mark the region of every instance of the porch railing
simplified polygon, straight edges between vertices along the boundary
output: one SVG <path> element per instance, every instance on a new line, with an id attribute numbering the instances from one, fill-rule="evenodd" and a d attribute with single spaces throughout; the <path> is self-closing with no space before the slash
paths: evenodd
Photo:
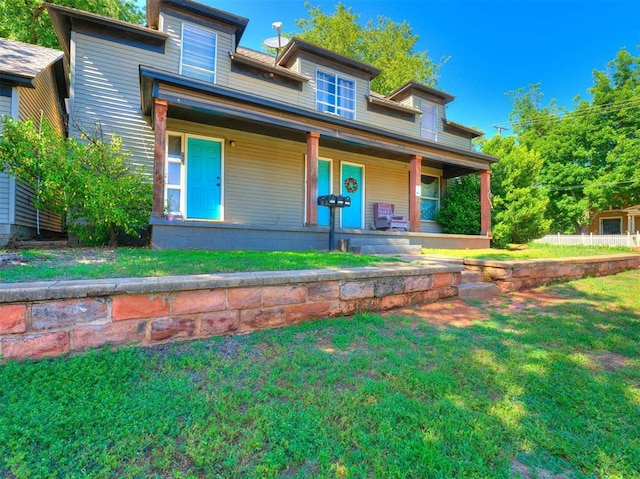
<path id="1" fill-rule="evenodd" d="M 584 245 L 615 246 L 640 247 L 640 233 L 633 234 L 613 235 L 596 235 L 592 234 L 572 235 L 564 235 L 558 234 L 554 235 L 550 235 L 534 240 L 534 242 L 559 245 Z"/>

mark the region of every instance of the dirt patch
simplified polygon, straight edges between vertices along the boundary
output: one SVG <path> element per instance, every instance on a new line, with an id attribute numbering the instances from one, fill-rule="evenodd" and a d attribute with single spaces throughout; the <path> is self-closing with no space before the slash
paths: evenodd
<path id="1" fill-rule="evenodd" d="M 548 470 L 540 467 L 530 467 L 515 459 L 511 461 L 512 477 L 516 478 L 525 479 L 569 479 L 575 476 L 568 471 L 561 473 L 555 474 Z"/>
<path id="2" fill-rule="evenodd" d="M 606 351 L 599 353 L 588 353 L 587 356 L 592 360 L 598 364 L 601 368 L 607 372 L 614 372 L 620 369 L 627 367 L 630 361 L 629 358 L 617 353 Z"/>
<path id="3" fill-rule="evenodd" d="M 457 327 L 469 327 L 476 321 L 481 321 L 491 319 L 486 310 L 476 306 L 471 305 L 462 300 L 447 300 L 440 302 L 432 303 L 411 309 L 407 309 L 395 310 L 384 313 L 383 315 L 394 315 L 400 313 L 408 315 L 435 325 L 443 325 Z"/>
<path id="4" fill-rule="evenodd" d="M 5 253 L 0 256 L 0 268 L 6 269 L 11 268 L 18 268 L 22 266 L 29 265 L 33 267 L 42 266 L 56 267 L 77 264 L 95 264 L 106 263 L 114 261 L 116 253 L 114 248 L 100 247 L 84 247 L 80 248 L 66 248 L 48 249 L 42 254 L 38 254 L 36 258 L 29 254 L 11 253 Z M 6 257 L 6 260 L 2 261 L 2 257 Z"/>

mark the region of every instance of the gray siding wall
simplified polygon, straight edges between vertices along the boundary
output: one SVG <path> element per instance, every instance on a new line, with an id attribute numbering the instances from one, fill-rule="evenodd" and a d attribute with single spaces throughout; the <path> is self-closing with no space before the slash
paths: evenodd
<path id="1" fill-rule="evenodd" d="M 19 87 L 19 96 L 18 115 L 20 120 L 32 119 L 38 125 L 42 114 L 60 135 L 64 133 L 63 122 L 52 69 L 49 68 L 40 73 L 35 80 L 36 89 Z M 37 228 L 37 215 L 33 205 L 34 194 L 32 189 L 16 182 L 15 189 L 15 219 L 14 224 L 32 228 Z M 62 217 L 47 211 L 40 211 L 40 226 L 41 230 L 62 231 L 63 227 Z"/>
<path id="2" fill-rule="evenodd" d="M 9 222 L 10 192 L 10 187 L 11 181 L 9 176 L 3 173 L 0 173 L 0 224 L 7 223 Z M 12 98 L 8 97 L 0 96 L 0 119 L 4 116 L 11 116 Z"/>
<path id="3" fill-rule="evenodd" d="M 72 61 L 76 63 L 72 80 L 72 101 L 70 107 L 70 121 L 69 136 L 80 140 L 82 130 L 93 133 L 98 126 L 107 139 L 112 134 L 122 138 L 124 151 L 131 153 L 130 162 L 136 166 L 145 167 L 147 175 L 152 175 L 154 140 L 152 128 L 142 113 L 140 103 L 139 74 L 138 65 L 150 65 L 161 69 L 170 70 L 171 66 L 163 55 L 139 48 L 90 36 L 82 33 L 73 32 Z"/>

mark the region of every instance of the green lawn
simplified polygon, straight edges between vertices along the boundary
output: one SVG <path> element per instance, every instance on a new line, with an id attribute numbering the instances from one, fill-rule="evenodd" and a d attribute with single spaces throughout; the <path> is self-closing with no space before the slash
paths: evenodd
<path id="1" fill-rule="evenodd" d="M 0 268 L 0 282 L 18 282 L 75 279 L 92 279 L 126 277 L 142 277 L 235 272 L 269 271 L 358 267 L 375 265 L 390 260 L 368 255 L 357 255 L 349 253 L 308 251 L 302 252 L 215 251 L 171 250 L 153 250 L 145 248 L 76 248 L 72 249 L 19 251 L 23 261 Z"/>
<path id="2" fill-rule="evenodd" d="M 421 478 L 486 478 L 539 477 L 570 478 L 632 478 L 640 476 L 640 340 L 640 270 L 608 277 L 587 279 L 469 305 L 464 318 L 484 318 L 464 327 L 438 322 L 438 316 L 454 303 L 444 303 L 393 315 L 360 314 L 350 319 L 333 319 L 252 334 L 149 348 L 128 348 L 115 352 L 102 350 L 67 358 L 0 365 L 0 478 Z"/>
<path id="3" fill-rule="evenodd" d="M 395 260 L 392 258 L 382 258 L 369 255 L 355 255 L 350 253 L 309 251 L 293 252 L 222 251 L 152 250 L 145 248 L 76 248 L 72 249 L 20 251 L 21 260 L 10 264 L 0 265 L 0 282 L 13 282 L 130 277 L 139 277 L 218 273 L 307 269 L 342 268 L 373 266 Z M 490 249 L 486 250 L 462 250 L 424 249 L 424 253 L 452 256 L 503 260 L 512 259 L 547 258 L 608 254 L 632 251 L 628 248 L 590 247 L 571 247 L 531 244 L 527 249 L 516 251 Z"/>
<path id="4" fill-rule="evenodd" d="M 587 256 L 593 256 L 632 252 L 631 248 L 623 247 L 595 246 L 583 246 L 579 245 L 575 246 L 553 245 L 534 243 L 530 243 L 523 249 L 516 249 L 512 250 L 502 249 L 478 249 L 474 250 L 464 249 L 423 249 L 423 254 L 436 255 L 443 255 L 464 258 L 471 258 L 493 260 L 511 260 L 542 259 Z"/>

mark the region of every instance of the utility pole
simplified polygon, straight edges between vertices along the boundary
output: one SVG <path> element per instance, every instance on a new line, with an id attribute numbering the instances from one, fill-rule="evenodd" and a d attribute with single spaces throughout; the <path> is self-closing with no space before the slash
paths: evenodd
<path id="1" fill-rule="evenodd" d="M 498 133 L 500 136 L 503 130 L 508 131 L 509 129 L 509 128 L 496 125 L 494 125 L 492 126 L 498 130 Z"/>

